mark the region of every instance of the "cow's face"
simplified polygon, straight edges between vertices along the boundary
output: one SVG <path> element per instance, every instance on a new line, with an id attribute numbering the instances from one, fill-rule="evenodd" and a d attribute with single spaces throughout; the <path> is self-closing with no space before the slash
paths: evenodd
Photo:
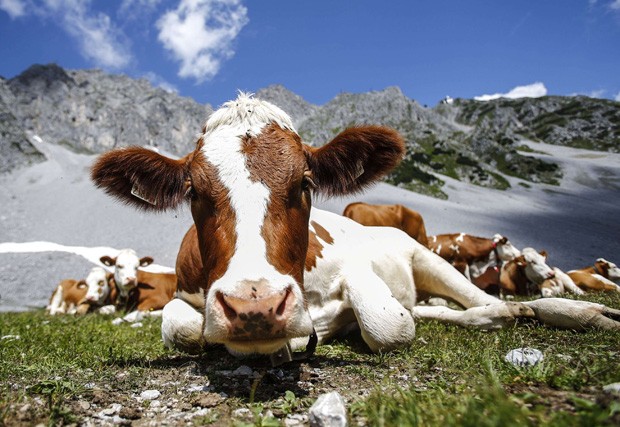
<path id="1" fill-rule="evenodd" d="M 603 276 L 613 281 L 620 280 L 620 269 L 616 264 L 606 260 L 602 258 L 596 259 L 595 266 L 597 271 L 601 272 Z"/>
<path id="2" fill-rule="evenodd" d="M 114 280 L 117 288 L 122 297 L 126 297 L 129 291 L 137 286 L 137 276 L 139 267 L 145 267 L 151 264 L 154 260 L 150 257 L 139 258 L 133 249 L 123 249 L 118 253 L 117 257 L 113 258 L 108 256 L 101 257 L 100 260 L 103 264 L 110 267 L 114 266 Z"/>
<path id="3" fill-rule="evenodd" d="M 493 235 L 493 242 L 496 248 L 499 257 L 501 261 L 507 262 L 512 260 L 516 258 L 522 254 L 516 247 L 514 247 L 508 239 L 508 238 L 498 234 Z"/>
<path id="4" fill-rule="evenodd" d="M 100 267 L 93 267 L 91 270 L 85 280 L 87 291 L 84 300 L 90 304 L 95 305 L 102 305 L 108 296 L 109 296 L 110 290 L 107 279 L 107 271 Z"/>
<path id="5" fill-rule="evenodd" d="M 524 248 L 517 263 L 523 268 L 528 280 L 537 285 L 539 285 L 545 280 L 555 277 L 555 273 L 552 268 L 546 264 L 546 252 L 542 251 L 540 253 L 532 248 Z"/>
<path id="6" fill-rule="evenodd" d="M 93 169 L 93 180 L 110 193 L 142 208 L 160 210 L 172 208 L 188 198 L 196 227 L 202 263 L 203 291 L 206 295 L 204 336 L 208 342 L 224 343 L 231 351 L 241 353 L 272 353 L 285 345 L 290 338 L 310 335 L 313 325 L 304 302 L 303 274 L 308 242 L 308 227 L 312 189 L 330 195 L 340 195 L 359 190 L 393 168 L 403 156 L 403 140 L 395 131 L 380 127 L 360 127 L 344 131 L 329 143 L 318 149 L 303 145 L 289 117 L 277 107 L 241 94 L 237 100 L 227 103 L 210 117 L 193 153 L 180 160 L 171 160 L 151 151 L 139 148 L 120 149 L 103 155 Z"/>

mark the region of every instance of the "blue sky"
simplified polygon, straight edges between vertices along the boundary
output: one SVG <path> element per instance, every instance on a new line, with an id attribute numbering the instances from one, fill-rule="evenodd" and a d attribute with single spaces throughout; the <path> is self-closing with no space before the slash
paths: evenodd
<path id="1" fill-rule="evenodd" d="M 431 107 L 447 94 L 452 97 L 570 95 L 578 94 L 620 100 L 620 0 L 518 0 L 357 1 L 227 0 L 0 0 L 0 75 L 10 79 L 34 63 L 56 63 L 68 69 L 98 68 L 135 77 L 146 77 L 155 84 L 215 107 L 236 96 L 237 89 L 253 92 L 274 83 L 281 84 L 315 104 L 324 104 L 341 92 L 359 93 L 397 85 L 409 97 Z"/>

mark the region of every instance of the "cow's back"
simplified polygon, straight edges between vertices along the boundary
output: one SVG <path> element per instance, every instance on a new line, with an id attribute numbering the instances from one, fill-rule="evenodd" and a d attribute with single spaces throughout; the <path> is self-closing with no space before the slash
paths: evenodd
<path id="1" fill-rule="evenodd" d="M 141 311 L 160 310 L 173 298 L 177 289 L 177 276 L 173 273 L 155 273 L 139 270 L 137 278 L 138 285 L 136 295 L 136 309 Z"/>

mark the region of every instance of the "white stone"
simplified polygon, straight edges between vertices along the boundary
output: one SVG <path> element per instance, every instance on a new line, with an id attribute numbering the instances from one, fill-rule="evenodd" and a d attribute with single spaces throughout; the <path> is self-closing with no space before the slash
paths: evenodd
<path id="1" fill-rule="evenodd" d="M 140 398 L 144 400 L 154 400 L 158 398 L 161 394 L 158 390 L 145 390 L 140 394 Z"/>
<path id="2" fill-rule="evenodd" d="M 348 425 L 347 416 L 347 412 L 344 400 L 340 394 L 336 391 L 320 395 L 312 406 L 309 411 L 309 416 L 310 426 L 315 427 L 345 427 Z"/>
<path id="3" fill-rule="evenodd" d="M 505 360 L 515 366 L 522 367 L 534 366 L 540 362 L 544 359 L 542 352 L 536 349 L 524 347 L 525 348 L 520 348 L 514 349 L 508 352 L 505 357 Z"/>

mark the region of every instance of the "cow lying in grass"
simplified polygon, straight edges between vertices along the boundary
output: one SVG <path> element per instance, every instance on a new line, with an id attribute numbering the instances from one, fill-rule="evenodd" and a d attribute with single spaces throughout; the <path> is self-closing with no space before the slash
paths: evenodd
<path id="1" fill-rule="evenodd" d="M 399 163 L 404 153 L 404 142 L 398 133 L 386 127 L 362 126 L 345 130 L 320 149 L 303 144 L 289 117 L 276 106 L 242 94 L 211 115 L 193 151 L 177 161 L 141 147 L 120 148 L 101 155 L 92 168 L 92 178 L 97 186 L 129 204 L 145 210 L 164 211 L 188 202 L 195 222 L 182 241 L 177 260 L 178 293 L 163 310 L 162 337 L 166 345 L 193 352 L 201 351 L 207 343 L 223 343 L 233 354 L 273 354 L 288 345 L 300 347 L 315 333 L 320 343 L 352 324 L 357 324 L 365 341 L 374 352 L 406 346 L 414 339 L 416 319 L 432 319 L 491 330 L 514 322 L 519 317 L 531 317 L 553 326 L 579 329 L 591 327 L 620 328 L 620 312 L 597 304 L 553 298 L 524 303 L 503 302 L 477 288 L 447 262 L 401 231 L 390 227 L 365 227 L 347 218 L 311 207 L 311 192 L 330 196 L 357 192 L 378 179 Z M 454 301 L 467 310 L 453 310 L 446 307 L 415 306 L 420 295 L 434 295 Z"/>
<path id="2" fill-rule="evenodd" d="M 65 314 L 84 314 L 102 307 L 106 305 L 112 304 L 109 280 L 112 280 L 111 274 L 107 273 L 102 267 L 93 267 L 85 279 L 81 280 L 69 279 L 62 280 L 52 294 L 49 304 L 46 308 L 50 315 Z M 105 311 L 109 312 L 109 308 Z"/>
<path id="3" fill-rule="evenodd" d="M 613 291 L 620 292 L 620 286 L 613 282 L 620 280 L 620 269 L 613 263 L 602 258 L 596 260 L 593 266 L 589 266 L 578 270 L 572 270 L 567 273 L 572 280 L 584 291 Z"/>

